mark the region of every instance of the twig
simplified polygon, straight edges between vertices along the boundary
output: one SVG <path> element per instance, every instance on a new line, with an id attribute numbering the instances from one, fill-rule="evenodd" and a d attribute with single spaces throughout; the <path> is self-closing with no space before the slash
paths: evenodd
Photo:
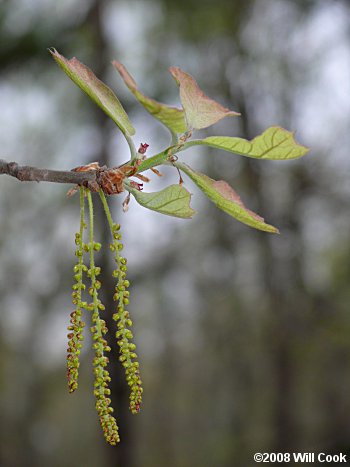
<path id="1" fill-rule="evenodd" d="M 36 168 L 31 166 L 21 166 L 15 162 L 7 162 L 0 158 L 0 174 L 6 174 L 16 178 L 21 181 L 32 181 L 41 182 L 41 181 L 57 183 L 76 184 L 87 186 L 97 183 L 97 171 L 84 171 L 80 172 L 70 171 L 62 171 Z"/>

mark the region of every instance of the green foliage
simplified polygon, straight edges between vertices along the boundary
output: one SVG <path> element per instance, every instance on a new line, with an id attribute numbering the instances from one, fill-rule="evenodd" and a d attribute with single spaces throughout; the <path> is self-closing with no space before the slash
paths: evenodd
<path id="1" fill-rule="evenodd" d="M 149 193 L 142 192 L 132 187 L 128 188 L 130 192 L 135 198 L 138 203 L 144 207 L 170 216 L 182 218 L 191 218 L 195 212 L 190 206 L 191 194 L 182 186 L 178 184 L 169 186 L 159 192 Z"/>
<path id="2" fill-rule="evenodd" d="M 111 350 L 105 338 L 108 329 L 100 313 L 105 309 L 97 294 L 102 284 L 97 279 L 101 268 L 95 267 L 94 254 L 102 246 L 94 241 L 93 224 L 93 209 L 91 189 L 99 192 L 110 229 L 112 238 L 110 249 L 113 253 L 116 266 L 113 274 L 116 279 L 114 297 L 116 308 L 113 317 L 117 325 L 116 337 L 120 352 L 119 360 L 124 368 L 126 380 L 130 389 L 130 411 L 136 414 L 140 408 L 143 390 L 131 327 L 132 323 L 129 312 L 126 308 L 129 304 L 129 282 L 126 278 L 127 260 L 121 254 L 123 246 L 121 242 L 120 225 L 113 222 L 106 199 L 105 194 L 117 194 L 127 191 L 128 195 L 122 204 L 126 212 L 131 194 L 141 206 L 167 215 L 183 218 L 191 218 L 195 211 L 190 207 L 191 195 L 184 187 L 180 171 L 184 172 L 216 206 L 246 225 L 270 233 L 279 232 L 276 228 L 264 222 L 263 218 L 247 209 L 235 191 L 224 180 L 215 181 L 178 160 L 177 154 L 195 146 L 204 145 L 241 155 L 261 159 L 288 160 L 303 156 L 309 150 L 295 141 L 293 133 L 276 126 L 269 128 L 251 141 L 232 136 L 213 136 L 198 140 L 190 140 L 193 131 L 211 126 L 226 117 L 240 115 L 224 107 L 204 94 L 192 76 L 175 67 L 169 69 L 179 87 L 181 110 L 158 102 L 140 92 L 136 83 L 123 65 L 114 60 L 113 64 L 129 89 L 150 114 L 164 124 L 171 131 L 171 144 L 159 153 L 146 159 L 145 154 L 148 144 L 142 144 L 137 154 L 131 137 L 135 131 L 118 99 L 112 91 L 94 75 L 92 71 L 75 58 L 67 60 L 54 49 L 50 53 L 65 72 L 117 125 L 125 136 L 130 148 L 130 160 L 121 166 L 110 169 L 100 168 L 97 162 L 76 169 L 80 171 L 96 170 L 97 187 L 80 188 L 81 215 L 79 232 L 76 236 L 76 254 L 78 261 L 74 269 L 76 282 L 73 287 L 73 302 L 75 309 L 71 315 L 67 362 L 69 392 L 74 391 L 78 385 L 79 356 L 82 343 L 82 309 L 91 312 L 93 346 L 95 353 L 93 364 L 95 378 L 94 389 L 97 410 L 106 440 L 113 445 L 119 441 L 118 428 L 113 412 L 108 385 L 111 379 L 106 368 L 108 361 L 106 354 Z M 145 182 L 151 181 L 140 173 L 150 169 L 161 175 L 154 167 L 163 165 L 173 166 L 180 172 L 179 184 L 169 186 L 157 192 L 142 193 L 142 184 L 130 179 L 135 177 Z M 89 243 L 83 243 L 84 217 L 84 192 L 87 196 L 89 207 Z M 86 275 L 90 280 L 89 293 L 92 299 L 91 303 L 84 302 L 82 297 L 85 286 L 83 280 Z M 84 252 L 89 253 L 89 269 L 83 262 Z"/>
<path id="3" fill-rule="evenodd" d="M 224 107 L 204 94 L 192 76 L 184 72 L 179 67 L 171 67 L 170 71 L 180 88 L 180 99 L 185 113 L 188 130 L 199 129 L 203 129 L 216 123 L 227 116 L 236 116 L 240 115 L 239 113 L 232 111 Z"/>
<path id="4" fill-rule="evenodd" d="M 251 141 L 239 137 L 213 136 L 198 140 L 190 140 L 193 130 L 205 128 L 228 116 L 239 116 L 237 112 L 227 109 L 204 94 L 192 76 L 177 67 L 171 67 L 170 72 L 179 86 L 181 103 L 183 108 L 179 109 L 162 104 L 146 96 L 140 92 L 134 79 L 120 62 L 114 61 L 113 64 L 130 90 L 142 105 L 171 131 L 173 144 L 158 154 L 146 160 L 142 152 L 136 155 L 130 137 L 135 131 L 115 94 L 105 85 L 84 65 L 75 58 L 67 60 L 53 48 L 52 55 L 65 72 L 115 121 L 127 139 L 131 150 L 130 165 L 135 165 L 136 171 L 130 175 L 136 175 L 150 168 L 164 164 L 174 163 L 177 159 L 176 154 L 197 145 L 204 145 L 249 157 L 262 159 L 285 160 L 299 158 L 307 153 L 309 149 L 295 142 L 293 133 L 276 126 L 269 128 Z M 172 203 L 173 196 L 188 201 L 183 191 L 178 193 L 171 187 L 158 193 L 139 193 L 140 190 L 128 181 L 126 175 L 122 188 L 130 192 L 141 205 L 164 214 L 181 217 L 191 217 L 192 211 L 184 205 L 177 211 L 179 199 Z M 259 217 L 243 207 L 241 202 L 234 203 L 231 195 L 229 205 L 213 193 L 213 183 L 204 183 L 203 175 L 195 177 L 194 171 L 186 166 L 178 164 L 179 169 L 191 174 L 190 178 L 201 188 L 204 193 L 222 209 L 236 219 L 252 227 L 270 232 L 277 232 L 277 228 L 267 227 Z M 171 204 L 166 200 L 170 196 Z"/>
<path id="5" fill-rule="evenodd" d="M 131 136 L 136 133 L 132 125 L 124 109 L 118 99 L 110 88 L 97 78 L 91 70 L 75 58 L 68 60 L 57 52 L 54 48 L 50 52 L 58 64 L 72 80 L 76 84 L 117 124 L 121 131 L 126 135 Z"/>
<path id="6" fill-rule="evenodd" d="M 308 152 L 308 148 L 299 144 L 295 141 L 293 133 L 279 127 L 271 127 L 250 141 L 245 139 L 236 137 L 214 136 L 205 138 L 201 140 L 193 140 L 186 143 L 181 150 L 197 145 L 205 145 L 237 154 L 253 158 L 261 159 L 282 160 L 293 159 L 298 158 L 304 155 Z"/>
<path id="7" fill-rule="evenodd" d="M 123 79 L 126 85 L 136 98 L 145 108 L 149 113 L 161 122 L 174 134 L 184 133 L 187 128 L 184 112 L 183 110 L 160 103 L 155 100 L 148 97 L 139 91 L 136 82 L 123 65 L 117 61 L 112 61 L 113 64 Z"/>
<path id="8" fill-rule="evenodd" d="M 237 194 L 227 182 L 220 180 L 221 181 L 216 181 L 201 173 L 195 171 L 185 164 L 178 163 L 176 166 L 186 173 L 207 196 L 221 209 L 234 217 L 243 223 L 260 230 L 273 233 L 279 232 L 276 228 L 264 222 L 264 219 L 246 208 Z"/>

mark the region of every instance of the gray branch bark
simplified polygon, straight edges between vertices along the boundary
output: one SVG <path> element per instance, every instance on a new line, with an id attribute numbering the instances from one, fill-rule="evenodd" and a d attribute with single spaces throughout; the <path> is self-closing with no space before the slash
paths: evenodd
<path id="1" fill-rule="evenodd" d="M 75 184 L 88 186 L 97 182 L 97 175 L 96 171 L 87 171 L 83 172 L 65 171 L 42 169 L 30 166 L 22 166 L 15 162 L 7 162 L 0 158 L 0 174 L 5 174 L 16 178 L 21 181 L 32 181 L 41 182 L 41 181 L 57 183 Z"/>

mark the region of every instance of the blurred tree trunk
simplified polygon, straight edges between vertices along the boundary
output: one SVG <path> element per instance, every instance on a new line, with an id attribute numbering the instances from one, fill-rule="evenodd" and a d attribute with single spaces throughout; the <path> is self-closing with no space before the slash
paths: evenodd
<path id="1" fill-rule="evenodd" d="M 274 415 L 273 422 L 275 430 L 274 447 L 275 452 L 287 452 L 292 450 L 296 435 L 293 422 L 293 386 L 295 379 L 292 357 L 291 338 L 290 330 L 293 329 L 292 323 L 295 315 L 295 308 L 291 309 L 286 291 L 289 287 L 294 288 L 292 283 L 285 284 L 278 282 L 278 261 L 271 250 L 269 235 L 259 236 L 258 243 L 263 254 L 260 266 L 261 272 L 261 280 L 265 282 L 265 289 L 270 309 L 265 311 L 268 315 L 266 333 L 266 344 L 272 343 L 271 355 L 273 372 L 272 377 L 275 382 L 275 395 L 273 411 Z M 251 196 L 255 194 L 258 201 L 257 212 L 266 212 L 270 211 L 264 204 L 264 184 L 261 177 L 259 164 L 248 159 L 244 164 L 244 173 L 247 189 Z M 241 114 L 243 137 L 250 140 L 257 134 L 252 121 L 249 117 L 249 111 L 244 98 L 244 93 L 240 93 L 239 100 L 239 110 Z M 298 224 L 292 218 L 294 212 L 292 208 L 286 215 L 287 225 L 293 226 L 293 233 L 300 235 Z M 291 260 L 282 265 L 290 271 L 290 275 L 294 280 L 299 274 Z"/>
<path id="2" fill-rule="evenodd" d="M 100 238 L 104 247 L 101 253 L 100 264 L 102 271 L 101 277 L 104 293 L 103 301 L 106 307 L 105 319 L 109 330 L 107 339 L 111 348 L 109 370 L 112 379 L 110 384 L 112 404 L 119 428 L 121 442 L 116 446 L 110 446 L 106 444 L 107 458 L 106 467 L 130 467 L 134 466 L 132 452 L 132 433 L 129 423 L 130 416 L 129 411 L 129 396 L 128 387 L 125 382 L 125 377 L 123 369 L 119 361 L 119 355 L 115 336 L 116 325 L 112 318 L 117 305 L 113 300 L 115 281 L 112 276 L 114 266 L 111 260 L 108 246 L 111 241 L 110 233 L 101 204 L 96 196 L 95 210 L 98 221 L 96 225 L 97 229 L 96 238 Z M 92 5 L 88 18 L 93 32 L 94 56 L 94 68 L 96 75 L 102 79 L 106 75 L 107 67 L 110 62 L 109 47 L 105 40 L 102 17 L 104 7 L 108 4 L 108 0 L 96 0 Z M 108 125 L 110 119 L 96 107 L 95 112 L 96 125 L 102 136 L 102 144 L 100 154 L 96 155 L 100 165 L 112 166 L 114 162 L 109 160 L 108 145 L 110 137 Z"/>

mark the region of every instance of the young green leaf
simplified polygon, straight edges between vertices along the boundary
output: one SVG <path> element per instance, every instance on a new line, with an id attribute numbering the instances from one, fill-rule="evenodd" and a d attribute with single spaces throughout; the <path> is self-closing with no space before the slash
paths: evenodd
<path id="1" fill-rule="evenodd" d="M 115 122 L 120 129 L 125 135 L 129 136 L 133 135 L 135 131 L 126 113 L 118 99 L 111 89 L 98 79 L 90 69 L 76 59 L 75 57 L 70 60 L 68 60 L 57 52 L 56 49 L 50 49 L 50 53 L 58 64 L 63 70 L 72 80 L 76 84 Z"/>
<path id="2" fill-rule="evenodd" d="M 200 88 L 194 78 L 177 67 L 170 67 L 169 70 L 180 88 L 180 98 L 185 112 L 187 124 L 189 130 L 196 129 L 202 129 L 212 125 L 224 118 L 228 116 L 236 116 L 241 114 L 225 108 L 215 101 L 206 96 Z"/>
<path id="3" fill-rule="evenodd" d="M 133 195 L 138 203 L 142 206 L 160 213 L 181 218 L 191 218 L 195 212 L 190 206 L 191 195 L 185 188 L 180 185 L 172 185 L 158 192 L 148 193 L 139 191 L 129 185 L 127 188 Z"/>
<path id="4" fill-rule="evenodd" d="M 222 180 L 216 181 L 201 173 L 195 171 L 187 165 L 183 163 L 175 163 L 175 165 L 189 176 L 192 180 L 216 205 L 216 206 L 241 222 L 259 230 L 274 233 L 278 233 L 278 229 L 270 225 L 265 223 L 263 218 L 246 208 L 238 195 L 228 183 Z"/>
<path id="5" fill-rule="evenodd" d="M 294 133 L 288 131 L 280 127 L 271 127 L 266 130 L 260 135 L 249 141 L 245 139 L 237 137 L 213 136 L 200 140 L 193 140 L 185 143 L 181 150 L 183 150 L 195 145 L 206 145 L 211 147 L 254 158 L 278 160 L 285 160 L 298 158 L 304 156 L 310 149 L 297 143 L 294 138 Z"/>
<path id="6" fill-rule="evenodd" d="M 140 92 L 135 81 L 124 66 L 119 61 L 113 61 L 112 63 L 123 79 L 126 85 L 140 103 L 144 106 L 147 111 L 167 127 L 172 132 L 176 134 L 183 133 L 185 132 L 187 128 L 185 120 L 184 111 L 180 109 L 166 105 L 146 96 Z"/>

